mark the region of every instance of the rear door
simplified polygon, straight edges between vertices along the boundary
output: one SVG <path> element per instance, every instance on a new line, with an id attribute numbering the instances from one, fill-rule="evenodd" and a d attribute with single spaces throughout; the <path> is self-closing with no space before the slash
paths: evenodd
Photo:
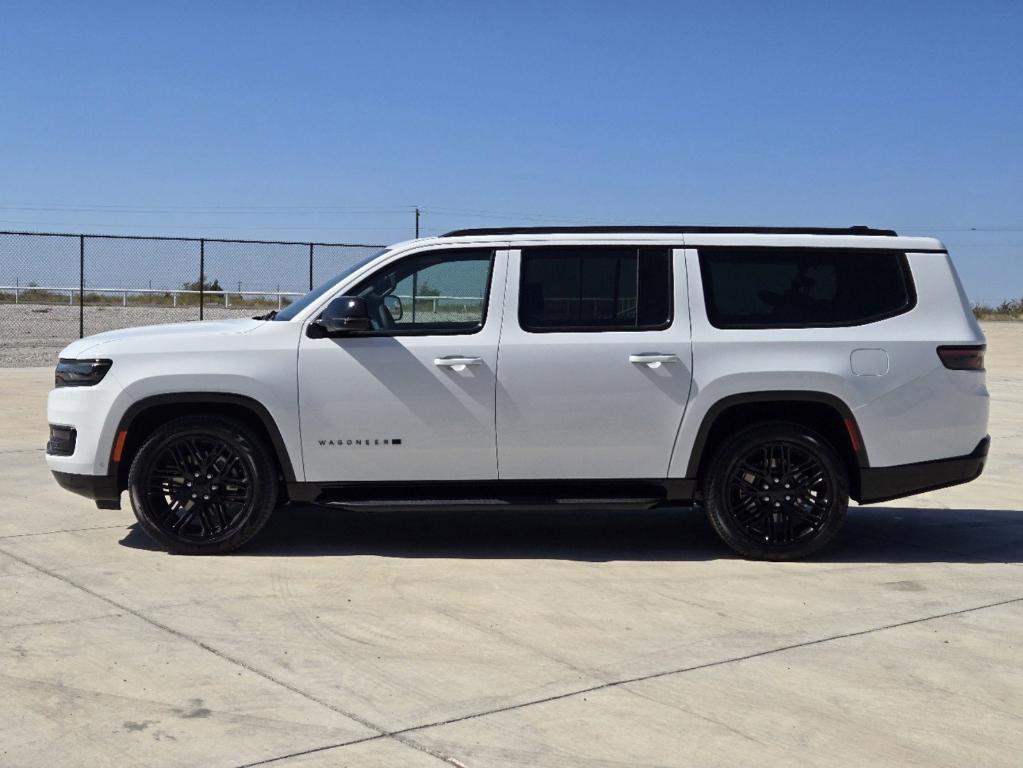
<path id="1" fill-rule="evenodd" d="M 536 247 L 510 252 L 504 317 L 499 355 L 497 418 L 499 476 L 503 479 L 656 479 L 666 477 L 672 449 L 689 395 L 692 359 L 685 267 L 681 249 L 633 245 Z"/>

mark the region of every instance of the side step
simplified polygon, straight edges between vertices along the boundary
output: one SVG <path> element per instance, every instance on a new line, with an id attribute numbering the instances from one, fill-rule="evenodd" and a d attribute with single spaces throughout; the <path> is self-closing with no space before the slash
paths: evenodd
<path id="1" fill-rule="evenodd" d="M 686 479 L 664 480 L 626 480 L 518 481 L 370 482 L 342 483 L 288 483 L 288 490 L 291 501 L 311 503 L 337 508 L 385 511 L 412 510 L 490 510 L 504 508 L 561 510 L 573 509 L 584 510 L 598 508 L 635 509 L 639 510 L 667 504 L 686 504 L 691 500 L 695 482 Z"/>
<path id="2" fill-rule="evenodd" d="M 512 498 L 440 498 L 386 499 L 341 499 L 319 500 L 315 503 L 323 506 L 353 510 L 394 511 L 409 510 L 440 511 L 456 509 L 470 511 L 481 511 L 506 508 L 547 510 L 552 509 L 564 510 L 573 509 L 581 510 L 599 508 L 630 509 L 649 509 L 662 502 L 661 498 L 634 498 L 602 497 L 590 499 L 550 499 L 517 497 Z"/>

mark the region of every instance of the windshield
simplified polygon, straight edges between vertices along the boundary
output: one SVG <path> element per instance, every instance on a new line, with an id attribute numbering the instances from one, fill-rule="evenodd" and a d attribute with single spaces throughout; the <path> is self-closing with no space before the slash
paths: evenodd
<path id="1" fill-rule="evenodd" d="M 388 248 L 380 248 L 355 261 L 339 273 L 319 286 L 276 313 L 271 319 L 278 321 L 285 321 L 290 320 L 307 307 L 333 288 L 339 282 L 385 252 Z"/>

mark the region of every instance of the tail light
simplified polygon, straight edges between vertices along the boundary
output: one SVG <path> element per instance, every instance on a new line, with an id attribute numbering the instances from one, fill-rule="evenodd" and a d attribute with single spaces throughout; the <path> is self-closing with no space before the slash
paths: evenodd
<path id="1" fill-rule="evenodd" d="M 985 359 L 986 345 L 945 345 L 937 348 L 938 355 L 945 367 L 952 370 L 968 370 L 981 371 L 985 370 Z"/>

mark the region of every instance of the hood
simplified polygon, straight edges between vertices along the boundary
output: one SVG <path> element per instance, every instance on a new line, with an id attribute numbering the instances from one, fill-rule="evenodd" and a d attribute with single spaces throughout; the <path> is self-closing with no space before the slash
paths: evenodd
<path id="1" fill-rule="evenodd" d="M 188 337 L 195 338 L 246 333 L 264 325 L 266 321 L 251 319 L 227 319 L 136 327 L 109 331 L 89 336 L 73 342 L 61 351 L 59 357 L 66 358 L 96 357 L 103 346 L 113 342 L 125 341 L 139 343 L 151 339 L 155 345 L 173 338 Z"/>

